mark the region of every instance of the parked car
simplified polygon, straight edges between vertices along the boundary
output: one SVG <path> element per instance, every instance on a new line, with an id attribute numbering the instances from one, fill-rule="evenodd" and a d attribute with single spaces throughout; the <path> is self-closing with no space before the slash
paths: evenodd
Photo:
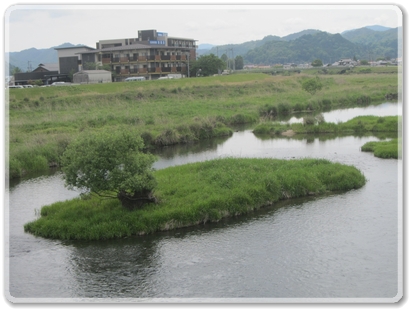
<path id="1" fill-rule="evenodd" d="M 12 86 L 8 86 L 8 88 L 25 88 L 21 85 L 10 85 Z"/>
<path id="2" fill-rule="evenodd" d="M 128 77 L 130 78 L 126 78 L 124 81 L 128 82 L 137 81 L 144 81 L 146 80 L 145 77 Z"/>

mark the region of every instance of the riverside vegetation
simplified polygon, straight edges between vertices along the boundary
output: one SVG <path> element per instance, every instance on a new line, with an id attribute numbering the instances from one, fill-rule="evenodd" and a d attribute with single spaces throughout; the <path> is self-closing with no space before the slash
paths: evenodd
<path id="1" fill-rule="evenodd" d="M 107 199 L 90 195 L 42 207 L 38 219 L 24 225 L 25 231 L 41 237 L 68 240 L 95 240 L 127 237 L 218 221 L 225 217 L 244 214 L 261 207 L 271 205 L 280 200 L 311 195 L 318 195 L 333 191 L 346 191 L 362 187 L 366 181 L 364 175 L 354 167 L 320 159 L 282 160 L 276 159 L 224 158 L 163 169 L 153 172 L 158 184 L 153 193 L 159 202 L 144 205 L 141 209 L 129 210 L 122 207 L 119 200 Z"/>
<path id="2" fill-rule="evenodd" d="M 386 132 L 398 133 L 399 129 L 399 120 L 401 123 L 401 117 L 397 116 L 388 116 L 384 117 L 370 116 L 359 116 L 345 122 L 333 123 L 325 122 L 321 114 L 316 116 L 309 116 L 304 118 L 302 123 L 285 124 L 278 122 L 264 122 L 257 125 L 253 131 L 255 134 L 281 134 L 288 131 L 298 134 L 307 133 L 337 133 L 362 134 L 370 132 L 374 133 L 383 132 L 388 133 Z"/>
<path id="3" fill-rule="evenodd" d="M 116 131 L 125 126 L 137 131 L 144 141 L 145 147 L 152 148 L 158 146 L 192 142 L 212 137 L 231 135 L 234 124 L 264 121 L 299 111 L 318 112 L 322 109 L 362 106 L 383 101 L 387 98 L 395 98 L 398 87 L 398 79 L 397 72 L 354 72 L 350 74 L 319 74 L 317 70 L 298 73 L 293 72 L 282 75 L 270 75 L 259 73 L 238 74 L 225 76 L 173 80 L 147 81 L 140 83 L 118 83 L 23 89 L 10 89 L 7 94 L 6 109 L 8 124 L 8 146 L 9 178 L 19 177 L 30 171 L 41 171 L 60 164 L 60 157 L 70 142 L 77 137 L 86 133 L 105 130 Z M 311 94 L 302 89 L 303 82 L 318 76 L 322 90 Z"/>
<path id="4" fill-rule="evenodd" d="M 311 116 L 303 118 L 303 123 L 285 124 L 277 122 L 264 122 L 256 126 L 253 132 L 257 135 L 284 135 L 291 136 L 295 134 L 355 134 L 353 135 L 373 133 L 375 135 L 390 133 L 395 136 L 398 136 L 400 125 L 401 127 L 402 117 L 396 116 L 376 117 L 378 116 L 359 116 L 345 122 L 333 123 L 325 122 L 321 114 L 316 116 Z M 361 151 L 373 152 L 376 157 L 385 158 L 398 158 L 399 154 L 401 155 L 402 143 L 402 139 L 395 138 L 389 141 L 368 142 L 361 147 Z"/>
<path id="5" fill-rule="evenodd" d="M 393 140 L 385 141 L 375 141 L 369 142 L 365 144 L 361 147 L 361 150 L 367 152 L 373 152 L 374 156 L 381 158 L 393 158 L 397 159 L 397 158 L 401 157 L 402 149 L 402 139 L 391 139 Z"/>

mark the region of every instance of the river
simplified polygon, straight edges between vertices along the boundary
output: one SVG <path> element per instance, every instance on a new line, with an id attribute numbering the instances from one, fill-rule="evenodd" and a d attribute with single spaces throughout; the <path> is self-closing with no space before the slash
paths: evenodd
<path id="1" fill-rule="evenodd" d="M 307 157 L 324 158 L 359 168 L 368 180 L 362 189 L 319 197 L 284 201 L 272 207 L 216 223 L 125 239 L 93 242 L 63 241 L 39 238 L 24 232 L 23 225 L 34 219 L 43 205 L 76 197 L 78 193 L 65 188 L 60 171 L 50 172 L 45 175 L 12 181 L 5 191 L 7 208 L 5 213 L 6 239 L 5 247 L 6 253 L 6 296 L 13 302 L 266 302 L 386 302 L 397 301 L 402 295 L 402 160 L 376 158 L 372 154 L 359 151 L 362 144 L 378 138 L 371 136 L 302 136 L 293 138 L 257 137 L 248 129 L 241 129 L 230 137 L 204 141 L 197 144 L 161 148 L 156 153 L 159 158 L 155 165 L 155 169 L 221 157 L 266 157 L 286 159 Z M 395 114 L 402 113 L 397 104 L 390 104 L 390 109 L 397 109 Z"/>

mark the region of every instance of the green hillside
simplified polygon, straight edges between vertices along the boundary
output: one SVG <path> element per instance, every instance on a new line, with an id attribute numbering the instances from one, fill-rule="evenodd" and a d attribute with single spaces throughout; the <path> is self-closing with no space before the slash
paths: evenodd
<path id="1" fill-rule="evenodd" d="M 245 62 L 257 64 L 263 64 L 268 65 L 272 64 L 301 63 L 311 62 L 315 59 L 320 59 L 325 63 L 334 62 L 342 58 L 365 57 L 367 51 L 361 46 L 345 39 L 339 34 L 331 34 L 324 32 L 320 32 L 310 35 L 311 34 L 304 35 L 293 41 L 275 41 L 269 42 L 260 47 L 253 49 L 243 56 Z"/>
<path id="2" fill-rule="evenodd" d="M 395 28 L 384 31 L 375 31 L 365 27 L 342 34 L 344 38 L 356 44 L 360 45 L 366 50 L 368 54 L 366 59 L 373 58 L 374 60 L 378 58 L 393 58 L 402 57 L 402 46 L 398 44 L 402 42 L 402 28 Z"/>

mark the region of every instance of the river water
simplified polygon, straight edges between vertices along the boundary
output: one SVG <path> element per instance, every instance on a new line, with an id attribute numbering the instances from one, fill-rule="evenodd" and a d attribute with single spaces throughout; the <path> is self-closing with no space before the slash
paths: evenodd
<path id="1" fill-rule="evenodd" d="M 66 189 L 59 171 L 11 182 L 6 191 L 6 257 L 6 297 L 13 302 L 271 302 L 387 302 L 400 300 L 402 292 L 402 160 L 376 158 L 372 154 L 359 151 L 365 142 L 379 139 L 372 136 L 303 136 L 290 138 L 270 137 L 257 137 L 248 129 L 241 129 L 230 137 L 206 141 L 196 144 L 163 148 L 156 152 L 159 159 L 154 165 L 158 169 L 170 166 L 222 157 L 268 157 L 285 159 L 310 157 L 323 158 L 358 167 L 368 179 L 366 185 L 361 189 L 319 197 L 286 201 L 250 214 L 215 223 L 139 237 L 109 241 L 87 242 L 50 240 L 36 237 L 24 232 L 23 225 L 37 217 L 38 210 L 44 205 L 78 196 L 77 192 Z"/>

